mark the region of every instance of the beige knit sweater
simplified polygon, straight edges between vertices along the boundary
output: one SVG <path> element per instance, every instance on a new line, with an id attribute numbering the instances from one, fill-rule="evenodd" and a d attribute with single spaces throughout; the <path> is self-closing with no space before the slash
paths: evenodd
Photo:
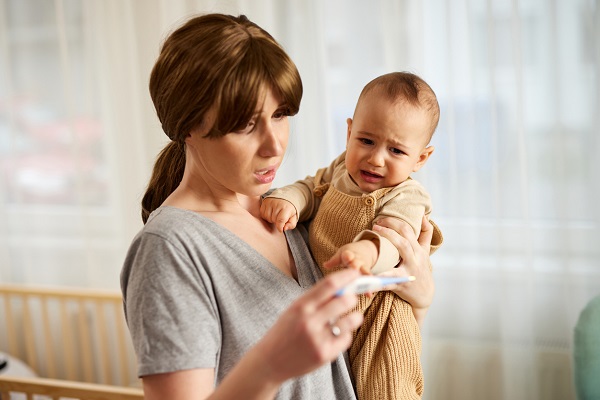
<path id="1" fill-rule="evenodd" d="M 345 169 L 343 152 L 329 167 L 320 169 L 314 177 L 309 177 L 292 185 L 275 190 L 270 196 L 290 201 L 296 208 L 301 222 L 312 218 L 309 229 L 309 244 L 319 267 L 332 256 L 340 246 L 350 242 L 360 234 L 362 238 L 372 238 L 379 246 L 379 258 L 371 272 L 378 273 L 394 267 L 399 261 L 398 251 L 389 241 L 370 230 L 376 219 L 386 217 L 399 218 L 409 223 L 416 232 L 420 231 L 422 215 L 430 215 L 431 207 L 429 195 L 419 183 L 410 179 L 395 187 L 380 189 L 371 193 L 363 193 L 351 179 Z M 360 295 L 356 308 L 364 313 L 364 322 L 355 334 L 349 352 L 350 363 L 359 400 L 382 399 L 420 399 L 423 392 L 423 373 L 420 361 L 421 345 L 420 331 L 409 304 L 392 292 L 382 291 L 371 297 Z M 434 238 L 432 242 L 432 253 L 441 245 L 443 238 L 438 227 L 434 223 Z M 335 271 L 322 269 L 325 275 Z"/>

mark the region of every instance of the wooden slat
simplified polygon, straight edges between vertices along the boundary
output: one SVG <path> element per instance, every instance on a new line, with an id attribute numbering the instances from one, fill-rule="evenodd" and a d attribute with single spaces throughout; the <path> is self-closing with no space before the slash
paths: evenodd
<path id="1" fill-rule="evenodd" d="M 46 355 L 45 359 L 46 369 L 46 375 L 51 378 L 57 378 L 56 355 L 52 338 L 52 330 L 50 324 L 49 312 L 48 305 L 48 298 L 45 296 L 41 296 L 40 299 L 41 303 L 42 321 L 43 325 L 45 349 Z"/>
<path id="2" fill-rule="evenodd" d="M 12 392 L 21 393 L 25 393 L 29 396 L 37 395 L 52 396 L 53 398 L 66 397 L 77 399 L 96 400 L 143 400 L 143 393 L 142 389 L 85 383 L 71 381 L 37 378 L 28 378 L 4 376 L 0 375 L 0 393 Z"/>
<path id="3" fill-rule="evenodd" d="M 63 351 L 66 356 L 65 361 L 66 377 L 70 380 L 76 380 L 77 376 L 74 363 L 74 359 L 73 346 L 74 346 L 72 328 L 72 324 L 70 320 L 66 302 L 61 300 L 60 304 L 61 324 L 61 329 L 63 341 Z"/>
<path id="4" fill-rule="evenodd" d="M 0 284 L 0 293 L 27 295 L 46 295 L 59 298 L 76 298 L 91 299 L 120 300 L 121 296 L 119 292 L 94 289 L 85 289 L 63 288 L 36 286 L 13 285 L 9 284 Z"/>
<path id="5" fill-rule="evenodd" d="M 30 298 L 31 296 L 27 294 L 23 296 L 23 325 L 25 341 L 26 353 L 26 359 L 28 364 L 35 370 L 39 370 L 39 366 L 36 348 L 34 338 L 34 328 L 31 314 L 30 303 Z"/>
<path id="6" fill-rule="evenodd" d="M 107 329 L 107 324 L 105 314 L 106 309 L 102 306 L 102 302 L 98 301 L 95 301 L 96 317 L 97 318 L 96 325 L 97 329 L 99 330 L 98 341 L 100 356 L 100 366 L 103 376 L 103 383 L 110 384 L 114 384 L 109 364 L 108 354 L 110 346 L 108 342 L 109 336 Z"/>
<path id="7" fill-rule="evenodd" d="M 87 382 L 93 382 L 93 359 L 91 349 L 90 333 L 88 324 L 86 304 L 84 299 L 79 299 L 78 304 L 78 326 L 80 349 L 82 358 L 84 375 L 84 380 Z"/>
<path id="8" fill-rule="evenodd" d="M 15 324 L 11 306 L 12 300 L 10 296 L 6 293 L 2 293 L 4 301 L 5 311 L 5 315 L 6 319 L 5 323 L 8 345 L 8 349 L 11 354 L 18 354 L 18 348 L 16 334 Z"/>

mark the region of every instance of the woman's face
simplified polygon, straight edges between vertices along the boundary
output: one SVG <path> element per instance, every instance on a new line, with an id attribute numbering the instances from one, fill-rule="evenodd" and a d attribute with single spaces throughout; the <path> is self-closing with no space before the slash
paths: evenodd
<path id="1" fill-rule="evenodd" d="M 207 184 L 210 190 L 222 190 L 252 196 L 257 196 L 266 192 L 270 187 L 281 164 L 287 145 L 289 133 L 288 108 L 276 97 L 271 89 L 266 89 L 263 104 L 257 104 L 256 112 L 244 130 L 229 133 L 221 137 L 212 139 L 203 137 L 206 129 L 200 129 L 191 133 L 186 142 L 188 148 L 192 157 L 192 179 L 196 175 Z"/>

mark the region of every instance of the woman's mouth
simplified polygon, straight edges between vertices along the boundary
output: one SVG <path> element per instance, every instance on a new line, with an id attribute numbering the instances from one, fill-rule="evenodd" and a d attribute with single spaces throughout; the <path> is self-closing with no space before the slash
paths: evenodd
<path id="1" fill-rule="evenodd" d="M 262 184 L 266 184 L 271 183 L 275 179 L 277 167 L 270 167 L 269 168 L 263 169 L 255 172 L 255 176 L 258 181 Z"/>

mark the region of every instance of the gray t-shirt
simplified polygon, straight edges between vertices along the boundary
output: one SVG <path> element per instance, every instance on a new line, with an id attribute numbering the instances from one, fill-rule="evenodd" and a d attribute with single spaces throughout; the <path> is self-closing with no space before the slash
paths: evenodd
<path id="1" fill-rule="evenodd" d="M 298 270 L 298 282 L 284 274 L 253 248 L 224 227 L 197 213 L 172 207 L 161 207 L 153 212 L 145 226 L 132 242 L 121 273 L 121 284 L 127 321 L 138 360 L 140 376 L 197 368 L 215 368 L 216 384 L 220 382 L 248 349 L 261 339 L 283 311 L 322 276 L 312 258 L 305 240 L 305 229 L 301 226 L 285 234 Z M 355 399 L 350 376 L 342 354 L 337 360 L 297 379 L 287 381 L 280 390 L 276 399 Z"/>

